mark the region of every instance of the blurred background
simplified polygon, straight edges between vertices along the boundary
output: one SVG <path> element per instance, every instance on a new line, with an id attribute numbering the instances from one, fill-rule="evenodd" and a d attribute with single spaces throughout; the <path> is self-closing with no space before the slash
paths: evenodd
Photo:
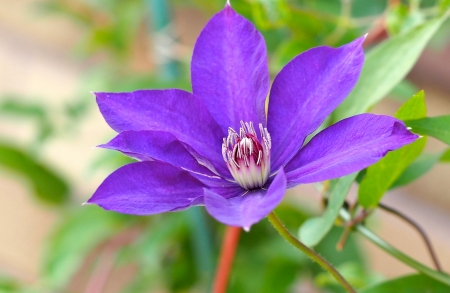
<path id="1" fill-rule="evenodd" d="M 189 90 L 189 64 L 195 39 L 209 18 L 224 6 L 225 1 L 104 0 L 0 0 L 0 292 L 205 292 L 209 287 L 216 263 L 223 228 L 199 208 L 180 213 L 148 217 L 133 217 L 106 212 L 94 206 L 80 206 L 89 198 L 105 177 L 118 167 L 131 161 L 123 155 L 94 147 L 111 139 L 115 135 L 101 117 L 91 91 L 129 91 L 138 89 L 175 87 Z M 389 37 L 404 33 L 443 11 L 449 1 L 325 0 L 316 1 L 236 0 L 231 2 L 235 9 L 253 22 L 267 39 L 272 77 L 294 56 L 311 47 L 321 45 L 338 46 L 368 32 L 370 43 L 367 49 Z M 280 239 L 265 220 L 242 236 L 230 285 L 230 292 L 322 292 L 320 288 L 336 290 L 331 279 Z M 389 192 L 382 201 L 413 217 L 428 232 L 444 268 L 450 271 L 450 164 L 437 164 L 425 175 L 410 185 Z M 374 108 L 372 112 L 393 115 L 402 102 L 421 89 L 425 90 L 429 116 L 450 114 L 450 24 L 448 20 L 435 35 L 408 76 L 390 95 Z M 362 239 L 353 236 L 342 252 L 337 252 L 335 246 L 341 232 L 337 228 L 317 248 L 360 286 L 413 271 Z M 433 266 L 422 240 L 412 228 L 399 219 L 378 210 L 371 218 L 371 225 L 384 239 L 425 264 Z M 289 191 L 279 213 L 294 232 L 306 218 L 322 212 L 320 194 L 314 186 L 307 185 Z M 431 152 L 445 151 L 445 144 L 430 138 L 426 149 Z"/>

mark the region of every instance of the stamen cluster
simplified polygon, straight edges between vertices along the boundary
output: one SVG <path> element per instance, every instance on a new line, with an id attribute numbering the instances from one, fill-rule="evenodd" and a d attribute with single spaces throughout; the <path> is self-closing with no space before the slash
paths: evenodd
<path id="1" fill-rule="evenodd" d="M 271 140 L 267 128 L 263 128 L 262 124 L 259 124 L 261 142 L 258 138 L 252 122 L 249 123 L 241 121 L 241 126 L 239 130 L 239 135 L 233 128 L 228 128 L 228 137 L 223 139 L 222 150 L 223 157 L 233 177 L 240 186 L 248 190 L 259 188 L 265 185 L 268 178 L 270 170 L 270 158 Z"/>

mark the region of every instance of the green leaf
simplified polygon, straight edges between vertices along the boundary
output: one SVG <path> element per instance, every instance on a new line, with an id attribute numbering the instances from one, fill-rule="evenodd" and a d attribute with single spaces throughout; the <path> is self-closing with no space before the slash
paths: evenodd
<path id="1" fill-rule="evenodd" d="M 43 141 L 49 137 L 54 131 L 53 128 L 54 128 L 50 120 L 50 115 L 48 109 L 46 109 L 45 105 L 29 102 L 23 102 L 21 98 L 14 96 L 6 96 L 1 98 L 3 100 L 0 104 L 0 114 L 10 115 L 11 117 L 18 118 L 32 119 L 34 124 L 33 125 L 37 126 L 36 137 L 36 142 L 38 143 Z"/>
<path id="2" fill-rule="evenodd" d="M 444 116 L 428 117 L 420 119 L 410 120 L 405 121 L 405 124 L 410 127 L 411 127 L 413 132 L 423 135 L 430 136 L 434 137 L 449 145 L 450 145 L 450 115 L 446 115 Z"/>
<path id="3" fill-rule="evenodd" d="M 443 154 L 440 159 L 441 162 L 446 162 L 444 163 L 450 162 L 450 149 L 447 149 Z"/>
<path id="4" fill-rule="evenodd" d="M 361 264 L 354 262 L 347 262 L 336 267 L 342 275 L 352 286 L 356 288 L 360 288 L 366 285 L 367 273 L 364 269 Z M 327 272 L 323 271 L 317 275 L 314 281 L 320 287 L 324 287 L 330 285 L 340 285 L 333 276 Z"/>
<path id="5" fill-rule="evenodd" d="M 0 142 L 0 166 L 8 169 L 19 174 L 28 180 L 34 193 L 38 199 L 51 204 L 64 204 L 69 198 L 69 188 L 66 182 L 55 172 L 48 167 L 39 162 L 26 152 L 10 145 Z"/>
<path id="6" fill-rule="evenodd" d="M 419 91 L 415 85 L 411 82 L 407 80 L 403 80 L 394 87 L 390 93 L 389 96 L 391 99 L 396 100 L 402 103 L 406 102 L 408 100 Z"/>
<path id="7" fill-rule="evenodd" d="M 360 293 L 417 293 L 419 292 L 446 293 L 450 292 L 450 287 L 431 278 L 424 275 L 410 275 L 387 281 L 383 283 L 369 287 L 360 291 Z"/>
<path id="8" fill-rule="evenodd" d="M 361 182 L 358 193 L 358 201 L 363 207 L 367 208 L 376 206 L 384 194 L 396 181 L 404 172 L 409 165 L 419 156 L 426 144 L 426 138 L 420 138 L 413 143 L 396 150 L 388 153 L 385 157 L 373 165 L 367 168 L 367 174 Z M 399 108 L 395 116 L 399 119 L 412 119 L 426 116 L 426 109 L 423 92 L 419 92 Z"/>
<path id="9" fill-rule="evenodd" d="M 0 275 L 0 293 L 17 293 L 21 291 L 21 287 L 17 281 L 7 277 Z"/>
<path id="10" fill-rule="evenodd" d="M 309 219 L 301 226 L 299 233 L 300 238 L 303 243 L 309 246 L 313 246 L 319 243 L 331 229 L 336 219 L 348 193 L 350 188 L 358 173 L 357 172 L 338 179 L 332 180 L 330 184 L 329 199 L 327 207 L 323 215 L 322 216 Z"/>
<path id="11" fill-rule="evenodd" d="M 413 162 L 406 169 L 396 181 L 392 184 L 391 189 L 406 185 L 414 181 L 422 176 L 430 170 L 434 165 L 440 161 L 444 154 L 444 152 L 440 152 L 442 153 L 426 154 L 427 153 L 422 154 Z"/>
<path id="12" fill-rule="evenodd" d="M 79 209 L 73 214 L 66 218 L 50 239 L 48 244 L 43 266 L 43 275 L 46 281 L 52 286 L 58 288 L 64 287 L 86 258 L 88 254 L 100 243 L 118 231 L 125 216 L 111 212 L 107 212 L 97 207 L 88 205 Z"/>
<path id="13" fill-rule="evenodd" d="M 421 91 L 414 95 L 400 107 L 397 111 L 395 115 L 396 118 L 403 120 L 418 119 L 426 116 L 426 111 L 425 96 L 423 91 Z"/>
<path id="14" fill-rule="evenodd" d="M 341 105 L 336 110 L 333 115 L 333 120 L 338 121 L 350 116 L 365 112 L 387 95 L 406 75 L 412 67 L 428 42 L 447 17 L 443 17 L 429 21 L 404 34 L 390 38 L 372 50 L 367 54 L 364 66 L 361 75 L 357 84 L 351 93 Z"/>

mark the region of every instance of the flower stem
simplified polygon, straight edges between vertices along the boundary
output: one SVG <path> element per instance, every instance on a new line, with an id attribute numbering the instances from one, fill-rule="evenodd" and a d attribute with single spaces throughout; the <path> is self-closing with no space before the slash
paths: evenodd
<path id="1" fill-rule="evenodd" d="M 360 224 L 355 226 L 355 229 L 373 243 L 383 250 L 407 265 L 421 273 L 441 282 L 445 284 L 450 285 L 450 276 L 444 273 L 436 271 L 432 269 L 413 259 L 400 251 L 385 241 L 366 227 Z M 342 208 L 339 215 L 345 220 L 349 220 L 351 217 L 349 213 Z"/>
<path id="2" fill-rule="evenodd" d="M 311 259 L 315 262 L 319 264 L 322 268 L 331 274 L 341 285 L 347 292 L 352 293 L 357 293 L 351 286 L 343 277 L 330 263 L 317 253 L 305 245 L 292 235 L 287 229 L 274 212 L 273 212 L 268 215 L 268 219 L 274 227 L 285 240 L 304 253 Z"/>
<path id="3" fill-rule="evenodd" d="M 237 247 L 241 231 L 240 227 L 227 226 L 222 244 L 222 248 L 217 269 L 212 292 L 215 293 L 225 293 L 227 288 L 229 276 Z"/>

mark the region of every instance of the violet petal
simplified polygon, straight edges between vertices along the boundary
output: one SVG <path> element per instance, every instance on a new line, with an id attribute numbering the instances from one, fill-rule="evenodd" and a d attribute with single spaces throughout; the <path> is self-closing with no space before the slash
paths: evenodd
<path id="1" fill-rule="evenodd" d="M 234 197 L 227 199 L 211 190 L 205 189 L 204 194 L 205 205 L 208 212 L 217 220 L 227 225 L 243 227 L 247 232 L 252 225 L 256 223 L 266 216 L 281 202 L 286 190 L 286 179 L 284 171 L 281 168 L 274 180 L 272 182 L 267 190 L 260 189 L 251 191 L 245 194 L 243 189 L 242 193 L 238 194 Z"/>
<path id="2" fill-rule="evenodd" d="M 187 150 L 190 148 L 178 140 L 175 136 L 167 132 L 144 130 L 139 131 L 124 131 L 120 133 L 113 139 L 109 142 L 98 147 L 119 151 L 131 157 L 141 161 L 151 161 L 156 160 L 165 162 L 184 169 L 209 176 L 213 176 L 214 167 L 205 159 L 201 160 L 206 167 L 200 164 L 192 154 Z"/>
<path id="3" fill-rule="evenodd" d="M 133 163 L 123 166 L 107 177 L 99 187 L 91 198 L 86 202 L 92 204 L 96 204 L 105 209 L 127 214 L 142 215 L 147 215 L 184 209 L 192 205 L 197 205 L 202 203 L 202 196 L 205 185 L 191 175 L 186 171 L 166 163 L 155 161 L 150 162 L 146 161 Z"/>
<path id="4" fill-rule="evenodd" d="M 418 136 L 410 132 L 401 121 L 389 116 L 369 114 L 362 114 L 342 120 L 320 132 L 287 164 L 285 168 L 289 186 L 293 186 L 301 183 L 311 183 L 340 177 L 360 170 L 376 162 L 384 156 L 389 151 L 399 148 L 416 140 Z"/>
<path id="5" fill-rule="evenodd" d="M 272 138 L 271 170 L 275 171 L 281 166 L 285 164 L 293 157 L 303 144 L 305 138 L 321 125 L 324 120 L 348 95 L 358 80 L 364 59 L 362 44 L 364 36 L 350 43 L 339 48 L 319 47 L 311 49 L 297 56 L 284 67 L 276 77 L 271 88 L 268 115 L 268 130 Z"/>
<path id="6" fill-rule="evenodd" d="M 236 130 L 240 126 L 239 121 L 252 122 L 256 125 L 262 122 L 266 126 L 265 109 L 265 101 L 269 87 L 269 80 L 266 45 L 262 36 L 256 29 L 253 24 L 237 13 L 227 4 L 225 8 L 214 16 L 206 25 L 198 38 L 194 48 L 191 66 L 191 76 L 193 93 L 201 98 L 225 133 L 229 126 Z"/>
<path id="7" fill-rule="evenodd" d="M 118 132 L 130 130 L 147 130 L 162 131 L 171 133 L 179 140 L 190 146 L 200 155 L 207 158 L 216 168 L 222 174 L 229 174 L 227 168 L 223 161 L 221 150 L 222 139 L 226 136 L 220 128 L 200 99 L 188 92 L 176 89 L 170 89 L 166 90 L 143 90 L 126 93 L 95 93 L 100 110 L 106 121 L 111 127 Z"/>

